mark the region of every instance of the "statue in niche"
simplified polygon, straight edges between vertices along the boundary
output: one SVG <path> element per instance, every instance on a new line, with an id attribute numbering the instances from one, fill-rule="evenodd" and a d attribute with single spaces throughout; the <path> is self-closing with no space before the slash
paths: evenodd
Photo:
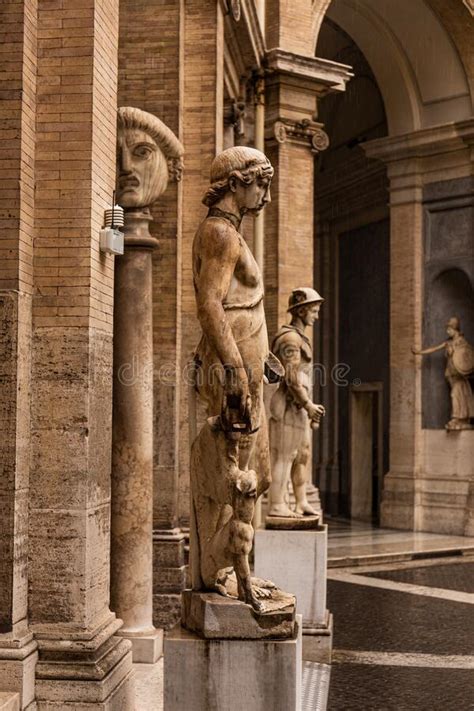
<path id="1" fill-rule="evenodd" d="M 126 212 L 134 211 L 140 208 L 142 212 L 149 213 L 149 208 L 166 189 L 169 179 L 180 180 L 182 172 L 182 161 L 183 149 L 181 144 L 170 129 L 156 116 L 135 107 L 120 107 L 118 111 L 118 133 L 117 137 L 118 151 L 117 203 L 123 207 Z"/>
<path id="2" fill-rule="evenodd" d="M 312 352 L 311 343 L 305 332 L 319 317 L 319 310 L 324 300 L 313 288 L 295 288 L 290 295 L 288 311 L 291 315 L 291 322 L 280 329 L 273 340 L 272 351 L 284 366 L 285 376 L 271 398 L 269 410 L 269 421 L 272 481 L 269 492 L 269 504 L 267 525 L 273 526 L 272 517 L 295 519 L 303 517 L 319 517 L 319 513 L 309 503 L 307 497 L 307 469 L 311 448 L 311 430 L 319 427 L 321 419 L 325 413 L 324 406 L 312 402 Z M 294 512 L 290 507 L 288 501 L 288 485 L 291 478 L 296 504 Z"/>
<path id="3" fill-rule="evenodd" d="M 412 352 L 416 355 L 427 355 L 444 349 L 446 357 L 446 363 L 445 376 L 450 386 L 451 392 L 451 417 L 446 426 L 446 430 L 456 430 L 471 429 L 470 418 L 474 418 L 474 405 L 472 389 L 468 378 L 474 371 L 474 349 L 466 340 L 461 331 L 460 320 L 456 317 L 451 317 L 446 325 L 448 339 L 438 345 L 421 350 L 412 347 Z"/>
<path id="4" fill-rule="evenodd" d="M 272 601 L 281 593 L 271 582 L 251 578 L 248 558 L 252 548 L 254 533 L 252 522 L 257 498 L 268 489 L 270 482 L 269 446 L 263 399 L 264 373 L 271 379 L 283 376 L 281 364 L 270 354 L 263 302 L 264 291 L 261 272 L 239 229 L 244 214 L 258 215 L 270 201 L 270 187 L 273 169 L 267 157 L 256 149 L 238 146 L 225 150 L 214 159 L 211 168 L 211 184 L 202 201 L 210 210 L 196 233 L 193 246 L 193 272 L 197 311 L 203 334 L 196 353 L 196 389 L 206 405 L 208 418 L 191 446 L 191 485 L 193 505 L 193 518 L 191 532 L 191 560 L 192 586 L 194 591 L 213 591 L 225 596 L 235 597 L 251 606 L 255 613 L 270 611 Z"/>

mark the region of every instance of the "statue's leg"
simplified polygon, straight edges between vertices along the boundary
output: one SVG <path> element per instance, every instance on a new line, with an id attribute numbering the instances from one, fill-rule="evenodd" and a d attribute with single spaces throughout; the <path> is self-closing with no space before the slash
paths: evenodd
<path id="1" fill-rule="evenodd" d="M 192 556 L 193 588 L 199 590 L 199 573 L 205 589 L 213 589 L 221 592 L 221 571 L 233 565 L 232 556 L 228 550 L 228 524 L 232 516 L 231 484 L 236 467 L 236 461 L 229 456 L 228 445 L 224 433 L 214 430 L 206 424 L 200 431 L 193 444 L 191 455 L 191 484 L 193 500 L 193 514 L 195 518 L 197 537 L 193 536 L 191 551 Z"/>
<path id="2" fill-rule="evenodd" d="M 272 480 L 269 492 L 269 505 L 268 516 L 298 517 L 296 513 L 290 509 L 285 499 L 287 490 L 289 477 L 292 466 L 294 453 L 287 451 L 282 446 L 282 451 L 277 451 L 272 448 Z"/>
<path id="3" fill-rule="evenodd" d="M 255 450 L 253 454 L 252 461 L 253 467 L 257 474 L 258 487 L 257 488 L 257 499 L 269 489 L 271 482 L 270 452 L 268 434 L 268 429 L 266 416 L 264 408 L 262 409 L 261 418 L 261 423 L 260 428 L 256 434 L 255 446 Z"/>
<path id="4" fill-rule="evenodd" d="M 313 508 L 309 503 L 307 497 L 308 468 L 308 464 L 310 456 L 310 429 L 309 425 L 291 468 L 291 478 L 296 501 L 296 513 L 299 515 L 318 515 L 318 511 Z"/>

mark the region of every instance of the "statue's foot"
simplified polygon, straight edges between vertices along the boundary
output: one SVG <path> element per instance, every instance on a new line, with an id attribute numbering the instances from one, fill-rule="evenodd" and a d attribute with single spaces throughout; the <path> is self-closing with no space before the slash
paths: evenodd
<path id="1" fill-rule="evenodd" d="M 286 504 L 274 504 L 271 506 L 267 515 L 270 516 L 275 516 L 289 518 L 299 518 L 301 515 L 290 509 Z"/>
<path id="2" fill-rule="evenodd" d="M 215 592 L 216 592 L 225 597 L 229 596 L 228 595 L 228 593 L 224 585 L 217 583 L 214 587 Z"/>
<path id="3" fill-rule="evenodd" d="M 267 589 L 272 590 L 276 590 L 277 586 L 272 581 L 264 579 L 257 577 L 252 577 L 251 579 L 252 587 L 266 588 Z"/>
<path id="4" fill-rule="evenodd" d="M 315 509 L 307 502 L 301 504 L 297 504 L 296 509 L 296 513 L 301 516 L 319 516 L 320 512 Z"/>
<path id="5" fill-rule="evenodd" d="M 249 603 L 253 609 L 258 613 L 262 613 L 265 611 L 265 607 L 264 603 L 259 600 L 255 597 L 252 597 L 252 599 L 248 601 L 248 605 Z"/>

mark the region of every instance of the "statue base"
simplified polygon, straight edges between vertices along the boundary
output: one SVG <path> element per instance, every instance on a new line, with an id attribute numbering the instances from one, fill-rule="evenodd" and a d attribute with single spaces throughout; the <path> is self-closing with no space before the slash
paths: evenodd
<path id="1" fill-rule="evenodd" d="M 295 618 L 296 608 L 296 601 L 294 596 L 275 588 L 270 599 L 262 600 L 266 609 L 260 613 L 255 611 L 251 606 L 232 597 L 226 597 L 214 592 L 184 590 L 182 594 L 182 624 L 186 629 L 195 633 L 205 639 L 241 639 L 250 640 L 273 639 L 286 639 L 294 637 L 296 624 Z"/>
<path id="2" fill-rule="evenodd" d="M 297 619 L 293 638 L 285 640 L 206 640 L 178 625 L 166 636 L 164 658 L 164 708 L 168 711 L 207 711 L 214 709 L 229 711 L 300 711 L 302 694 L 302 652 L 301 619 Z"/>
<path id="3" fill-rule="evenodd" d="M 273 580 L 276 585 L 294 591 L 297 601 L 297 612 L 303 616 L 303 659 L 311 661 L 329 662 L 332 642 L 332 623 L 327 608 L 327 525 L 322 525 L 313 530 L 257 530 L 255 534 L 255 575 Z M 311 650 L 310 654 L 306 656 L 306 650 Z M 306 640 L 307 635 L 312 638 Z"/>
<path id="4" fill-rule="evenodd" d="M 265 528 L 269 530 L 317 530 L 320 525 L 320 516 L 305 516 L 295 517 L 275 516 L 267 515 L 265 522 Z"/>

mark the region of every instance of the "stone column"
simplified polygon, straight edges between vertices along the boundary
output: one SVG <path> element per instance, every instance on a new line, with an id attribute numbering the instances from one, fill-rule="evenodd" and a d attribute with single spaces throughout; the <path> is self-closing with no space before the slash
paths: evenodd
<path id="1" fill-rule="evenodd" d="M 149 225 L 152 218 L 149 207 L 166 189 L 170 173 L 175 179 L 180 179 L 182 147 L 171 131 L 155 116 L 136 108 L 127 107 L 119 109 L 119 131 L 118 202 L 125 207 L 125 254 L 117 259 L 115 285 L 114 330 L 114 365 L 112 487 L 112 559 L 111 606 L 125 623 L 119 634 L 132 640 L 134 662 L 154 663 L 162 652 L 162 631 L 154 629 L 153 620 L 153 403 L 153 314 L 152 253 L 159 241 L 150 234 Z"/>
<path id="2" fill-rule="evenodd" d="M 317 97 L 331 91 L 342 90 L 350 76 L 348 69 L 332 63 L 278 49 L 271 49 L 267 54 L 267 64 L 269 75 L 266 81 L 266 150 L 275 169 L 275 176 L 272 186 L 272 201 L 266 217 L 265 266 L 266 300 L 266 311 L 270 334 L 274 333 L 286 317 L 287 296 L 296 284 L 313 284 L 314 224 L 313 213 L 314 157 L 328 146 L 328 139 L 322 125 L 315 121 Z"/>
<path id="3" fill-rule="evenodd" d="M 2 140 L 0 144 L 0 179 L 2 183 L 0 198 L 0 534 L 0 691 L 6 694 L 5 701 L 12 704 L 11 708 L 32 708 L 37 648 L 28 625 L 28 577 L 27 573 L 30 428 L 31 315 L 33 282 L 31 269 L 34 230 L 33 202 L 34 198 L 34 167 L 31 159 L 35 145 L 36 40 L 37 27 L 36 2 L 21 1 L 4 5 L 1 10 L 2 47 L 5 63 L 2 87 L 8 94 L 2 126 Z M 20 705 L 13 706 L 16 695 Z"/>
<path id="4" fill-rule="evenodd" d="M 390 181 L 391 293 L 390 334 L 390 469 L 385 478 L 381 511 L 381 525 L 394 528 L 463 534 L 466 530 L 470 482 L 473 438 L 450 437 L 442 424 L 437 428 L 428 427 L 423 423 L 422 362 L 412 354 L 412 347 L 421 348 L 424 337 L 424 321 L 429 305 L 430 273 L 435 275 L 450 267 L 463 267 L 472 241 L 472 182 L 464 178 L 472 176 L 472 146 L 474 125 L 471 120 L 373 141 L 364 145 L 367 156 L 386 161 Z M 446 243 L 446 229 L 453 238 Z M 436 205 L 438 195 L 446 197 Z M 456 220 L 456 208 L 460 209 Z"/>
<path id="5" fill-rule="evenodd" d="M 326 149 L 329 142 L 321 124 L 314 120 L 317 97 L 331 90 L 342 90 L 350 75 L 346 68 L 316 59 L 273 48 L 267 54 L 267 65 L 270 72 L 266 80 L 266 152 L 275 168 L 275 174 L 272 184 L 272 202 L 269 206 L 265 220 L 265 263 L 266 311 L 269 332 L 271 339 L 281 324 L 287 321 L 287 295 L 297 286 L 314 284 L 314 217 L 313 213 L 314 195 L 314 158 L 321 151 Z M 308 495 L 315 508 L 320 508 L 319 493 L 312 483 L 308 481 Z"/>
<path id="6" fill-rule="evenodd" d="M 153 440 L 153 349 L 152 326 L 152 251 L 159 243 L 150 235 L 148 226 L 151 216 L 140 212 L 126 214 L 125 228 L 125 254 L 117 260 L 115 279 L 114 338 L 114 361 L 112 495 L 111 606 L 124 622 L 119 634 L 132 640 L 134 662 L 154 663 L 162 654 L 162 631 L 154 628 L 152 617 Z"/>
<path id="7" fill-rule="evenodd" d="M 36 676 L 36 698 L 39 711 L 70 708 L 133 709 L 130 643 L 115 634 L 122 624 L 110 610 L 110 470 L 111 462 L 113 257 L 99 252 L 99 232 L 115 186 L 116 82 L 117 71 L 118 3 L 114 0 L 91 0 L 86 7 L 71 0 L 38 4 L 38 44 L 34 269 L 33 334 L 30 504 L 29 607 L 30 625 L 40 648 Z"/>

